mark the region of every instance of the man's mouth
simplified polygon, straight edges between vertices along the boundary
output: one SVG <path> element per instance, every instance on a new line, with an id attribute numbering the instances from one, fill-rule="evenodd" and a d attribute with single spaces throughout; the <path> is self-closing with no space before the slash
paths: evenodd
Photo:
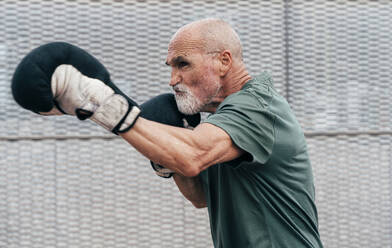
<path id="1" fill-rule="evenodd" d="M 175 92 L 176 96 L 183 97 L 186 95 L 186 92 L 182 91 L 177 91 Z"/>
<path id="2" fill-rule="evenodd" d="M 177 88 L 173 88 L 173 90 L 174 90 L 176 94 L 184 94 L 187 92 L 182 90 L 181 90 Z"/>

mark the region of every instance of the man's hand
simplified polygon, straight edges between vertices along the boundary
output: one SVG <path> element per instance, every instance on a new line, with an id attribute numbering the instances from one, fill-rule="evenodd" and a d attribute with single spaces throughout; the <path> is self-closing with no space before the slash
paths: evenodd
<path id="1" fill-rule="evenodd" d="M 58 42 L 43 45 L 37 48 L 24 57 L 16 69 L 12 81 L 12 91 L 14 98 L 18 104 L 27 109 L 43 115 L 51 115 L 66 114 L 75 115 L 82 120 L 89 118 L 113 133 L 118 133 L 125 132 L 132 127 L 139 115 L 140 111 L 137 104 L 120 91 L 111 81 L 109 73 L 103 65 L 96 59 L 85 51 L 68 43 Z"/>

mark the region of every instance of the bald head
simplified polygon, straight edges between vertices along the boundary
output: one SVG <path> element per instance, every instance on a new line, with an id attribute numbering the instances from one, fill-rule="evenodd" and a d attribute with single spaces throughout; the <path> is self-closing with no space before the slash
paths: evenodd
<path id="1" fill-rule="evenodd" d="M 171 77 L 169 85 L 172 86 L 175 93 L 177 105 L 181 113 L 192 114 L 202 111 L 207 112 L 215 112 L 220 103 L 229 95 L 240 90 L 245 83 L 251 79 L 251 78 L 242 59 L 242 50 L 239 37 L 230 25 L 221 19 L 205 19 L 193 22 L 182 27 L 174 34 L 169 44 L 166 64 L 171 67 Z"/>
<path id="2" fill-rule="evenodd" d="M 177 43 L 183 42 L 182 43 L 186 42 L 185 46 L 186 46 L 190 49 L 200 49 L 207 53 L 220 52 L 225 50 L 229 50 L 235 60 L 242 61 L 242 49 L 239 37 L 232 27 L 226 22 L 220 19 L 212 18 L 207 18 L 209 19 L 204 19 L 190 23 L 182 27 L 175 33 L 170 42 L 169 49 Z"/>

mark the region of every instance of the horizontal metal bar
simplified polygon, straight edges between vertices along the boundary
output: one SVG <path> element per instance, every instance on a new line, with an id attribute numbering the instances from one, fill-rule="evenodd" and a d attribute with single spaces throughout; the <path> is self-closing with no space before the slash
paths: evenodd
<path id="1" fill-rule="evenodd" d="M 107 140 L 118 139 L 121 137 L 113 135 L 112 136 L 106 135 L 49 135 L 47 136 L 0 136 L 0 141 L 10 141 L 31 140 L 59 140 L 78 139 L 82 140 L 97 139 L 103 139 Z"/>
<path id="2" fill-rule="evenodd" d="M 392 135 L 392 130 L 365 130 L 363 131 L 348 131 L 324 132 L 305 132 L 305 136 L 308 137 L 326 136 L 330 137 L 335 136 L 360 136 L 364 135 L 375 136 L 388 135 Z"/>
<path id="3" fill-rule="evenodd" d="M 120 138 L 119 136 L 111 135 L 49 135 L 47 136 L 0 136 L 0 141 L 9 141 L 32 140 L 57 140 L 78 139 L 83 140 L 98 139 L 111 140 Z M 305 137 L 312 137 L 325 136 L 329 137 L 340 136 L 355 136 L 368 135 L 373 136 L 388 135 L 392 135 L 392 130 L 367 130 L 369 131 L 363 130 L 365 131 L 352 131 L 320 132 L 305 132 Z"/>

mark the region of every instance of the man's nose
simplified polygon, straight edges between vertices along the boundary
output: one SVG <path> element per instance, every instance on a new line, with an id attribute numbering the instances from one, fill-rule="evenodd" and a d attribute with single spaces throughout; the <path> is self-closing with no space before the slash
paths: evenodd
<path id="1" fill-rule="evenodd" d="M 176 85 L 181 82 L 181 76 L 179 72 L 177 71 L 179 70 L 173 69 L 172 70 L 171 75 L 171 79 L 169 85 L 172 87 Z"/>

